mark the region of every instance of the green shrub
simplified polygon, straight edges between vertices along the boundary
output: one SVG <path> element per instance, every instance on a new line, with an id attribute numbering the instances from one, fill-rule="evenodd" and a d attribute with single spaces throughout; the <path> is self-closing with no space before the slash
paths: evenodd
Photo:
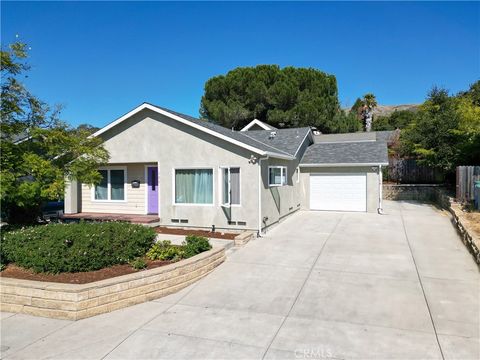
<path id="1" fill-rule="evenodd" d="M 165 241 L 160 241 L 154 244 L 147 253 L 147 257 L 151 260 L 178 260 L 184 258 L 184 252 L 181 246 L 172 245 L 170 241 L 164 240 Z"/>
<path id="2" fill-rule="evenodd" d="M 183 244 L 184 249 L 186 258 L 191 257 L 200 253 L 211 249 L 211 246 L 209 242 L 208 238 L 200 236 L 192 235 L 187 235 Z"/>
<path id="3" fill-rule="evenodd" d="M 13 262 L 20 266 L 39 272 L 57 273 L 64 272 L 79 272 L 96 270 L 118 264 L 125 264 L 138 257 L 143 256 L 153 243 L 156 235 L 153 229 L 139 225 L 119 222 L 89 223 L 82 222 L 74 224 L 52 224 L 41 226 L 30 227 L 2 233 L 1 250 L 7 261 Z"/>
<path id="4" fill-rule="evenodd" d="M 4 248 L 2 244 L 3 242 L 2 240 L 0 243 L 0 271 L 3 271 L 8 263 L 8 261 L 5 256 L 4 252 Z"/>
<path id="5" fill-rule="evenodd" d="M 192 235 L 188 235 L 185 239 L 181 246 L 171 244 L 169 240 L 160 241 L 154 244 L 146 254 L 147 258 L 151 260 L 172 260 L 174 261 L 191 257 L 200 253 L 211 249 L 208 239 L 204 237 Z"/>
<path id="6" fill-rule="evenodd" d="M 143 258 L 138 258 L 130 262 L 130 266 L 131 265 L 133 269 L 137 270 L 141 270 L 146 268 L 147 266 L 147 264 Z"/>

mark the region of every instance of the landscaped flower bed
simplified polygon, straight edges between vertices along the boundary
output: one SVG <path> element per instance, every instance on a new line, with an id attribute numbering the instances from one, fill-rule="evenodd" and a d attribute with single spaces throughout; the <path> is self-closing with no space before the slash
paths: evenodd
<path id="1" fill-rule="evenodd" d="M 194 235 L 201 236 L 209 238 L 215 238 L 229 240 L 234 240 L 241 232 L 227 232 L 217 231 L 213 232 L 208 230 L 192 229 L 174 228 L 162 226 L 158 226 L 154 228 L 156 232 L 160 234 L 179 235 Z"/>
<path id="2" fill-rule="evenodd" d="M 188 258 L 212 248 L 207 239 L 197 236 L 187 236 L 185 242 L 181 245 L 172 245 L 168 240 L 155 243 L 156 233 L 153 229 L 139 225 L 116 222 L 100 223 L 54 224 L 42 226 L 30 227 L 4 233 L 1 242 L 1 256 L 3 264 L 10 263 L 1 274 L 3 276 L 44 281 L 75 283 L 84 283 L 126 274 L 136 270 L 149 269 L 169 264 L 176 261 Z"/>
<path id="3" fill-rule="evenodd" d="M 19 313 L 63 319 L 76 320 L 96 315 L 158 298 L 174 293 L 207 275 L 225 260 L 225 248 L 217 247 L 186 259 L 155 268 L 131 273 L 85 284 L 59 284 L 52 282 L 25 280 L 0 276 L 0 307 L 2 311 Z"/>

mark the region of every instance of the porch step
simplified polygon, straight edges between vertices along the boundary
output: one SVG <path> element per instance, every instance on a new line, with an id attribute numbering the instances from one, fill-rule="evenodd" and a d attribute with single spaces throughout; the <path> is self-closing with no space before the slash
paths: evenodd
<path id="1" fill-rule="evenodd" d="M 67 220 L 78 220 L 101 221 L 124 221 L 132 223 L 143 224 L 158 223 L 161 219 L 156 215 L 149 215 L 127 214 L 122 214 L 100 213 L 81 212 L 83 213 L 69 214 L 63 214 L 60 218 Z"/>

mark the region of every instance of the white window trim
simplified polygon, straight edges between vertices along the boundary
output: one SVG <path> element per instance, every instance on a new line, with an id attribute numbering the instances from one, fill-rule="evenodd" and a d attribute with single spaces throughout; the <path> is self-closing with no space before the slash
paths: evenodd
<path id="1" fill-rule="evenodd" d="M 286 166 L 269 166 L 268 169 L 268 181 L 269 187 L 277 187 L 286 186 L 288 183 L 288 170 Z M 284 177 L 285 181 L 285 182 L 281 184 L 271 184 L 270 181 L 270 169 L 274 169 L 275 168 L 280 168 L 281 170 L 281 176 L 282 180 Z"/>
<path id="2" fill-rule="evenodd" d="M 219 187 L 218 185 L 219 191 L 219 198 L 220 206 L 223 207 L 229 208 L 230 207 L 241 207 L 242 201 L 242 190 L 241 192 L 242 184 L 242 171 L 240 166 L 220 166 L 219 169 L 220 169 L 219 174 L 218 181 Z M 229 178 L 228 182 L 230 188 L 230 169 L 232 168 L 238 168 L 239 170 L 239 197 L 240 203 L 238 204 L 230 204 L 230 191 L 229 194 L 229 203 L 227 204 L 223 203 L 223 171 L 224 169 L 228 169 L 228 174 Z"/>
<path id="3" fill-rule="evenodd" d="M 215 169 L 212 167 L 173 167 L 172 170 L 172 204 L 175 206 L 196 206 L 211 207 L 215 206 L 215 180 L 214 182 L 215 176 Z M 176 189 L 175 178 L 176 170 L 212 170 L 212 203 L 207 204 L 187 203 L 176 203 Z"/>
<path id="4" fill-rule="evenodd" d="M 299 183 L 300 181 L 300 169 L 299 165 L 296 169 L 297 176 L 296 181 L 296 183 Z"/>
<path id="5" fill-rule="evenodd" d="M 107 170 L 107 199 L 95 199 L 95 184 L 91 189 L 91 201 L 98 203 L 127 203 L 127 178 L 128 180 L 127 171 L 127 166 L 108 166 L 104 167 L 101 167 L 97 170 Z M 111 192 L 110 171 L 113 170 L 124 170 L 124 200 L 111 200 Z"/>

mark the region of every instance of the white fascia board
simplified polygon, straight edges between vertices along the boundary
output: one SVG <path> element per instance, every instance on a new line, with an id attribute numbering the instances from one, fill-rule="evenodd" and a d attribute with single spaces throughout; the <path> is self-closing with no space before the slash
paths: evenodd
<path id="1" fill-rule="evenodd" d="M 321 141 L 314 143 L 317 144 L 331 144 L 348 143 L 358 143 L 371 142 L 375 142 L 378 140 L 373 140 L 369 139 L 367 140 L 346 140 L 328 141 Z"/>
<path id="2" fill-rule="evenodd" d="M 296 157 L 299 151 L 306 139 L 308 137 L 312 134 L 312 132 L 310 129 L 306 134 L 304 138 L 300 144 L 294 156 Z M 314 141 L 314 139 L 312 139 L 312 144 Z"/>
<path id="3" fill-rule="evenodd" d="M 298 166 L 307 168 L 310 167 L 355 167 L 370 166 L 389 165 L 388 163 L 330 163 L 332 164 L 325 163 L 322 163 L 318 164 L 301 164 Z"/>
<path id="4" fill-rule="evenodd" d="M 231 143 L 256 153 L 260 155 L 266 155 L 266 152 L 264 151 L 248 145 L 236 140 L 225 136 L 219 133 L 212 130 L 196 124 L 183 118 L 147 103 L 144 103 L 111 123 L 99 130 L 95 133 L 90 136 L 95 137 L 100 135 L 144 109 L 148 109 L 187 125 Z M 271 155 L 277 157 L 277 156 L 273 154 Z"/>
<path id="5" fill-rule="evenodd" d="M 265 130 L 274 130 L 266 124 L 257 119 L 254 119 L 248 124 L 239 131 L 245 131 L 249 130 L 252 126 L 257 125 L 259 126 Z"/>
<path id="6" fill-rule="evenodd" d="M 295 158 L 294 156 L 279 154 L 280 153 L 266 152 L 265 153 L 264 155 L 268 155 L 270 157 L 281 159 L 290 160 L 294 160 Z"/>

